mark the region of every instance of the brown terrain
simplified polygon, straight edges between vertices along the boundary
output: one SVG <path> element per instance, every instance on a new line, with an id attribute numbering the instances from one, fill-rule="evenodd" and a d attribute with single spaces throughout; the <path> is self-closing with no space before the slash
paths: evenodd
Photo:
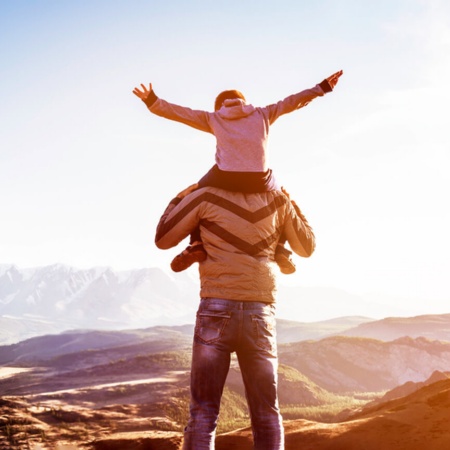
<path id="1" fill-rule="evenodd" d="M 285 422 L 286 450 L 304 449 L 309 450 L 391 450 L 448 450 L 450 443 L 450 379 L 446 379 L 422 388 L 409 396 L 388 402 L 358 414 L 346 421 L 335 423 L 322 423 L 305 420 L 293 420 Z M 57 448 L 61 449 L 89 448 L 99 450 L 179 450 L 182 440 L 181 432 L 165 431 L 138 431 L 139 425 L 130 419 L 129 427 L 132 431 L 116 431 L 110 434 L 104 428 L 102 437 L 94 438 L 94 432 L 86 432 L 85 439 L 91 442 L 75 444 L 61 433 L 53 447 L 43 444 L 36 444 L 30 447 L 36 449 Z M 252 450 L 251 430 L 246 428 L 217 436 L 216 443 L 216 450 Z M 83 415 L 82 410 L 77 410 L 71 418 L 68 410 L 60 417 L 70 421 Z M 121 417 L 124 413 L 118 408 L 111 408 L 110 419 L 114 421 L 114 416 Z M 40 429 L 46 432 L 50 427 L 40 427 L 35 419 L 36 432 Z M 97 417 L 99 429 L 102 421 Z M 34 415 L 30 410 L 28 420 Z M 28 417 L 22 416 L 24 423 Z M 15 448 L 4 446 L 0 448 Z M 149 426 L 143 423 L 144 428 Z"/>
<path id="2" fill-rule="evenodd" d="M 187 420 L 190 349 L 192 326 L 180 327 L 156 327 L 144 330 L 117 332 L 74 332 L 36 338 L 0 348 L 0 449 L 68 450 L 72 449 L 163 450 L 180 448 L 183 428 Z M 405 337 L 388 342 L 374 339 L 349 336 L 332 336 L 316 341 L 312 340 L 280 344 L 280 401 L 285 422 L 286 449 L 387 450 L 448 450 L 450 446 L 450 342 L 420 337 L 415 338 Z M 237 363 L 233 361 L 225 389 L 216 443 L 217 450 L 252 449 L 252 442 L 244 392 Z"/>
<path id="3" fill-rule="evenodd" d="M 347 421 L 336 423 L 321 423 L 304 420 L 285 421 L 285 450 L 425 450 L 447 450 L 450 446 L 450 379 L 446 379 L 420 389 L 410 396 L 382 404 L 375 408 L 357 414 Z M 153 433 L 124 433 L 101 439 L 93 443 L 93 448 L 100 450 L 162 449 L 173 450 L 179 449 L 182 441 L 181 433 L 155 432 Z M 217 436 L 216 443 L 216 450 L 252 450 L 251 430 L 246 428 Z"/>
<path id="4" fill-rule="evenodd" d="M 377 407 L 355 415 L 347 421 L 329 424 L 320 423 L 303 420 L 286 421 L 285 425 L 286 439 L 286 450 L 302 449 L 307 450 L 397 450 L 422 450 L 426 449 L 443 450 L 450 448 L 450 379 L 446 379 L 423 388 L 407 397 L 381 404 Z M 219 436 L 217 440 L 217 450 L 233 449 L 251 450 L 251 431 L 246 429 Z"/>

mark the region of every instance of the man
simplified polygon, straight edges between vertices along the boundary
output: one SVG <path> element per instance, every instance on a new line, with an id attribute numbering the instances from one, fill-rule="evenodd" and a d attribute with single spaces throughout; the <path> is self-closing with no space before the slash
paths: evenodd
<path id="1" fill-rule="evenodd" d="M 315 249 L 315 239 L 312 229 L 298 207 L 285 191 L 271 191 L 259 193 L 232 192 L 212 187 L 198 189 L 193 185 L 181 192 L 168 205 L 158 224 L 155 241 L 158 248 L 167 249 L 174 247 L 198 226 L 208 256 L 199 266 L 201 285 L 201 300 L 197 315 L 194 336 L 191 375 L 191 393 L 190 418 L 185 430 L 183 450 L 213 450 L 221 397 L 229 368 L 231 353 L 236 352 L 246 391 L 254 439 L 254 450 L 284 450 L 284 434 L 277 394 L 277 369 L 278 365 L 275 328 L 275 310 L 277 266 L 274 260 L 275 250 L 281 233 L 286 237 L 292 250 L 300 256 L 309 257 Z"/>

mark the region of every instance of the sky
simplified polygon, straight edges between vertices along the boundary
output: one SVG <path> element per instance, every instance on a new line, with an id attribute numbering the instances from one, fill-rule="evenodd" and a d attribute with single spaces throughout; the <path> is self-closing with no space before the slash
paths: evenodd
<path id="1" fill-rule="evenodd" d="M 24 268 L 60 263 L 80 268 L 107 266 L 119 271 L 153 266 L 167 269 L 171 259 L 188 244 L 164 252 L 154 246 L 155 227 L 166 205 L 175 194 L 199 179 L 214 163 L 214 136 L 152 115 L 132 92 L 134 87 L 151 81 L 156 94 L 168 101 L 196 109 L 212 110 L 215 96 L 222 90 L 236 88 L 243 92 L 250 103 L 261 107 L 312 86 L 341 68 L 344 72 L 335 90 L 298 111 L 280 118 L 270 129 L 270 167 L 301 208 L 316 233 L 317 250 L 310 259 L 295 258 L 297 273 L 279 279 L 287 285 L 331 287 L 397 302 L 409 312 L 449 313 L 450 193 L 450 147 L 448 106 L 450 102 L 450 4 L 444 0 L 302 0 L 209 2 L 200 0 L 148 1 L 88 0 L 1 0 L 0 5 L 0 264 L 13 264 Z"/>

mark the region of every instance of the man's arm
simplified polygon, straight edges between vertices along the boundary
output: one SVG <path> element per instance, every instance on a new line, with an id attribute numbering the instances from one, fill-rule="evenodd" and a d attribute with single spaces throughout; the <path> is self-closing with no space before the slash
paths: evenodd
<path id="1" fill-rule="evenodd" d="M 289 202 L 288 209 L 284 226 L 284 232 L 292 250 L 300 256 L 305 257 L 311 256 L 315 249 L 315 236 L 313 231 L 307 220 L 294 200 L 291 200 L 289 195 L 283 187 L 282 190 L 287 197 Z"/>
<path id="2" fill-rule="evenodd" d="M 198 188 L 198 184 L 193 184 L 181 192 L 173 199 L 170 202 L 159 221 L 156 232 L 155 241 L 156 246 L 161 249 L 168 249 L 174 247 L 185 238 L 198 226 L 199 222 L 198 212 L 199 204 L 196 200 L 197 195 L 187 196 Z"/>
<path id="3" fill-rule="evenodd" d="M 287 221 L 285 228 L 286 236 L 292 250 L 299 255 L 305 257 L 310 257 L 314 251 L 316 246 L 314 233 L 306 218 L 302 213 L 297 205 L 294 202 L 292 205 L 296 215 L 292 215 L 291 219 Z"/>

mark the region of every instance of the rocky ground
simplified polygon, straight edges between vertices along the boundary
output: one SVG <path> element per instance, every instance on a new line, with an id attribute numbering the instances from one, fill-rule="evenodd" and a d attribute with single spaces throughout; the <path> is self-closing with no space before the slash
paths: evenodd
<path id="1" fill-rule="evenodd" d="M 450 443 L 450 380 L 443 380 L 423 388 L 409 396 L 379 405 L 373 409 L 361 412 L 345 422 L 328 424 L 299 420 L 285 422 L 286 450 L 362 450 L 448 450 Z M 182 440 L 181 433 L 153 432 L 151 433 L 130 433 L 114 435 L 91 443 L 95 450 L 125 450 L 138 449 L 179 450 Z M 251 430 L 247 428 L 218 436 L 216 440 L 216 450 L 252 450 Z"/>
<path id="2" fill-rule="evenodd" d="M 183 438 L 180 431 L 151 430 L 157 421 L 165 421 L 163 417 L 152 416 L 150 410 L 148 419 L 136 419 L 136 405 L 109 407 L 93 410 L 79 405 L 71 407 L 52 408 L 48 402 L 31 406 L 26 399 L 12 398 L 2 399 L 0 421 L 3 431 L 0 449 L 67 450 L 75 449 L 94 450 L 179 450 Z M 423 387 L 407 396 L 363 409 L 345 421 L 334 423 L 322 423 L 304 420 L 285 421 L 286 450 L 330 450 L 334 449 L 357 450 L 449 450 L 450 442 L 450 379 L 445 379 Z M 245 428 L 216 436 L 216 450 L 252 450 L 251 429 Z"/>
<path id="3" fill-rule="evenodd" d="M 0 348 L 0 450 L 15 450 L 176 449 L 180 447 L 188 412 L 191 327 L 170 327 L 120 332 L 75 332 L 37 338 Z M 388 343 L 369 338 L 335 336 L 316 341 L 308 340 L 280 345 L 279 393 L 286 432 L 286 449 L 343 450 L 420 450 L 448 450 L 450 446 L 450 393 L 449 366 L 450 342 L 406 337 Z M 233 359 L 224 393 L 216 449 L 251 449 L 252 441 L 243 385 L 236 360 Z"/>

